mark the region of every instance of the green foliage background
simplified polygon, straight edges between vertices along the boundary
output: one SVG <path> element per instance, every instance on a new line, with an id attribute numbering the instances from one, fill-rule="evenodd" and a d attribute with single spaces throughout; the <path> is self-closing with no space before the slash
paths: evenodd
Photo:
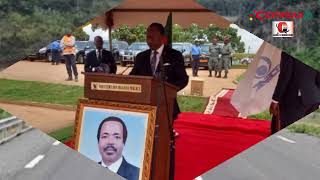
<path id="1" fill-rule="evenodd" d="M 115 0 L 65 0 L 0 0 L 0 63 L 12 63 L 27 55 L 35 53 L 40 48 L 46 45 L 50 42 L 56 39 L 61 39 L 64 34 L 71 31 L 76 31 L 79 40 L 83 40 L 87 37 L 77 28 L 93 18 L 104 13 L 107 10 L 114 6 L 117 1 Z"/>
<path id="2" fill-rule="evenodd" d="M 205 28 L 199 28 L 196 24 L 192 24 L 189 28 L 183 28 L 178 25 L 174 25 L 172 33 L 173 35 L 173 42 L 188 42 L 193 43 L 195 39 L 204 39 L 206 36 L 209 42 L 210 40 L 211 42 L 212 36 L 217 36 L 220 41 L 223 41 L 224 36 L 229 35 L 231 38 L 232 47 L 237 49 L 237 52 L 244 52 L 245 48 L 244 47 L 244 42 L 241 42 L 241 37 L 237 35 L 237 29 L 231 28 L 223 29 L 218 27 L 214 25 L 210 25 L 209 27 Z M 112 37 L 116 39 L 126 41 L 130 44 L 133 42 L 146 42 L 146 29 L 143 25 L 139 25 L 131 28 L 126 25 L 122 25 L 121 27 L 117 29 L 112 33 Z"/>

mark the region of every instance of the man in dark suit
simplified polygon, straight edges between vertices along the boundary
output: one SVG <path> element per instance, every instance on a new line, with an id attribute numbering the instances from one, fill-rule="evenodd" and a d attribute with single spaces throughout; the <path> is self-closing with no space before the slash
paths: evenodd
<path id="1" fill-rule="evenodd" d="M 138 54 L 135 61 L 134 66 L 129 75 L 153 76 L 163 78 L 167 82 L 176 86 L 181 90 L 188 84 L 188 79 L 189 79 L 184 66 L 184 59 L 181 52 L 175 50 L 169 47 L 164 45 L 165 33 L 164 27 L 158 23 L 152 23 L 147 30 L 147 43 L 150 49 L 149 49 Z M 170 156 L 170 179 L 174 179 L 174 139 L 172 139 L 171 149 Z M 176 98 L 174 104 L 173 114 L 172 115 L 175 120 L 180 112 L 180 111 Z M 164 73 L 164 76 L 160 74 Z"/>
<path id="2" fill-rule="evenodd" d="M 169 47 L 164 45 L 162 40 L 165 38 L 164 32 L 164 28 L 161 24 L 157 23 L 153 23 L 148 27 L 147 32 L 147 44 L 151 48 L 138 54 L 135 61 L 134 66 L 129 75 L 153 76 L 157 76 L 161 69 L 160 64 L 160 57 L 163 61 L 163 65 L 165 68 L 165 81 L 176 86 L 181 90 L 188 84 L 188 79 L 189 79 L 184 66 L 184 58 L 180 52 Z M 177 101 L 175 99 L 174 106 L 173 119 L 176 119 L 180 111 Z"/>
<path id="3" fill-rule="evenodd" d="M 93 50 L 87 54 L 86 60 L 85 63 L 85 72 L 103 72 L 116 74 L 117 67 L 113 56 L 111 52 L 104 49 L 103 46 L 103 40 L 101 36 L 96 36 L 94 39 L 95 47 L 96 45 L 96 50 Z"/>
<path id="4" fill-rule="evenodd" d="M 273 100 L 270 106 L 270 113 L 274 115 L 272 119 L 271 128 L 272 134 L 279 130 L 284 128 L 305 116 L 319 108 L 320 100 L 320 73 L 284 52 L 283 51 L 281 55 L 280 72 L 279 77 L 273 96 Z"/>
<path id="5" fill-rule="evenodd" d="M 139 180 L 139 168 L 129 163 L 125 159 L 122 154 L 127 138 L 128 132 L 125 124 L 120 118 L 111 116 L 105 119 L 100 123 L 97 134 L 98 146 L 102 159 L 99 164 L 107 168 L 113 172 L 129 180 Z"/>

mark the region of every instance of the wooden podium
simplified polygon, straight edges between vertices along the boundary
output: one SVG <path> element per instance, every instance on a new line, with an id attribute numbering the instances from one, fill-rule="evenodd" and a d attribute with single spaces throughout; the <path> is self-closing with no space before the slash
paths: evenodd
<path id="1" fill-rule="evenodd" d="M 154 142 L 152 151 L 151 172 L 149 179 L 156 180 L 165 180 L 169 179 L 170 159 L 170 145 L 173 122 L 172 118 L 174 102 L 178 88 L 165 82 L 163 83 L 159 80 L 149 76 L 138 76 L 116 75 L 96 73 L 84 73 L 85 77 L 85 84 L 84 97 L 93 100 L 101 100 L 110 102 L 127 103 L 141 105 L 149 105 L 157 107 L 155 134 L 156 137 Z"/>

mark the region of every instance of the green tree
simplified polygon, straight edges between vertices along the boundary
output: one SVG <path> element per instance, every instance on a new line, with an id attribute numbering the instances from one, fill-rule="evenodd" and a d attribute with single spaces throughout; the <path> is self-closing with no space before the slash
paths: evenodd
<path id="1" fill-rule="evenodd" d="M 76 28 L 75 32 L 74 30 L 73 33 L 74 37 L 75 35 L 76 40 L 81 41 L 88 41 L 90 37 L 90 36 L 83 31 L 82 28 Z"/>
<path id="2" fill-rule="evenodd" d="M 125 41 L 129 43 L 130 44 L 134 42 L 145 42 L 146 40 L 146 27 L 145 27 L 142 25 L 138 25 L 135 27 L 130 28 L 130 27 L 126 25 L 123 25 L 117 29 L 115 29 L 112 33 L 113 40 L 114 39 Z"/>

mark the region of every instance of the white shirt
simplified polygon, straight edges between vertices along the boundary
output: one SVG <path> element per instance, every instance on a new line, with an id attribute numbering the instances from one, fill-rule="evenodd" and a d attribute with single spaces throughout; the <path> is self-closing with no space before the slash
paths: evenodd
<path id="1" fill-rule="evenodd" d="M 110 170 L 115 173 L 117 173 L 122 163 L 123 159 L 123 157 L 122 157 L 115 162 L 109 166 L 106 165 L 106 163 L 105 165 L 103 161 L 101 161 L 101 165 L 104 167 L 106 167 Z"/>
<path id="2" fill-rule="evenodd" d="M 99 51 L 100 50 L 96 49 L 96 57 L 99 58 Z M 100 49 L 101 56 L 102 58 L 102 49 Z"/>
<path id="3" fill-rule="evenodd" d="M 164 48 L 164 44 L 162 44 L 159 49 L 156 50 L 158 53 L 156 57 L 156 64 L 155 68 L 156 70 L 159 63 L 160 59 L 160 58 L 162 54 Z M 154 54 L 154 50 L 151 51 L 150 62 Z M 153 69 L 152 72 L 154 71 Z"/>

